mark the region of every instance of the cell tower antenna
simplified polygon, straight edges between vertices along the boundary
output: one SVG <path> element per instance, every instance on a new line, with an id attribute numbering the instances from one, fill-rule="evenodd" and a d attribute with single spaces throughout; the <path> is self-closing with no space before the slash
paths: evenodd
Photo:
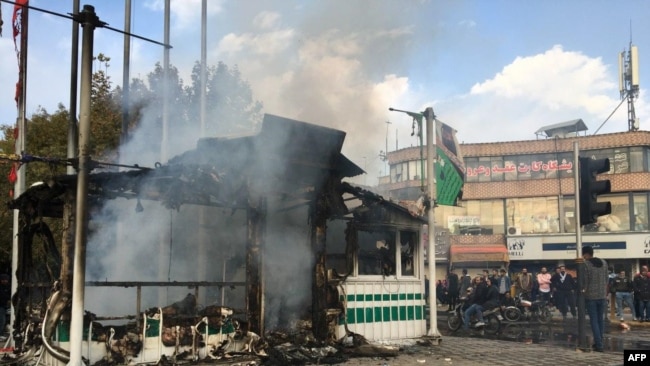
<path id="1" fill-rule="evenodd" d="M 632 42 L 632 35 L 631 20 L 630 22 L 630 38 L 629 49 L 624 51 L 619 54 L 619 88 L 621 100 L 627 100 L 628 110 L 628 131 L 637 131 L 639 128 L 639 119 L 636 117 L 634 105 L 634 99 L 639 97 L 639 63 L 638 48 Z"/>

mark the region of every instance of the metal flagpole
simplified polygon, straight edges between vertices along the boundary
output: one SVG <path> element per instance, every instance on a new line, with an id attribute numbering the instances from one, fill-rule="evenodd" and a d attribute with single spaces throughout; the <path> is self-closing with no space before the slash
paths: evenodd
<path id="1" fill-rule="evenodd" d="M 25 1 L 20 12 L 20 44 L 19 67 L 19 89 L 17 95 L 17 101 L 18 115 L 16 123 L 18 134 L 15 144 L 15 151 L 18 156 L 24 152 L 26 145 L 26 94 L 27 78 L 28 24 L 28 1 Z M 19 240 L 18 235 L 20 228 L 19 210 L 14 210 L 13 215 L 13 232 L 12 257 L 12 270 L 11 293 L 16 293 L 18 285 L 16 274 L 18 267 L 18 250 Z M 26 183 L 26 165 L 14 165 L 16 168 L 16 179 L 14 185 L 14 198 L 19 196 L 25 191 Z M 10 327 L 13 327 L 15 319 L 15 311 L 11 311 L 10 320 Z M 15 4 L 14 13 L 14 18 L 19 5 L 19 4 Z"/>

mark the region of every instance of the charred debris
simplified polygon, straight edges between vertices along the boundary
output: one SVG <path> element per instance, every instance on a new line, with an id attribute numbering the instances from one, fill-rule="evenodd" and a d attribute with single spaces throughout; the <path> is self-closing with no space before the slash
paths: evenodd
<path id="1" fill-rule="evenodd" d="M 244 212 L 240 216 L 246 229 L 241 241 L 229 244 L 242 248 L 246 278 L 235 281 L 211 281 L 207 278 L 185 281 L 145 281 L 135 278 L 124 281 L 87 281 L 86 286 L 129 287 L 138 288 L 136 316 L 98 316 L 87 310 L 84 319 L 84 342 L 96 344 L 83 356 L 88 365 L 110 365 L 134 363 L 239 362 L 243 364 L 289 364 L 336 363 L 355 355 L 395 356 L 396 348 L 371 346 L 362 335 L 347 330 L 345 339 L 336 339 L 336 328 L 345 322 L 345 306 L 337 286 L 347 278 L 328 267 L 326 234 L 328 222 L 341 220 L 348 253 L 355 250 L 354 230 L 356 226 L 389 225 L 398 217 L 425 223 L 418 215 L 373 193 L 342 181 L 365 172 L 341 153 L 345 132 L 266 114 L 259 134 L 233 138 L 206 138 L 199 140 L 195 149 L 172 158 L 167 164 L 118 172 L 95 171 L 90 174 L 88 184 L 89 222 L 107 201 L 121 199 L 136 204 L 136 213 L 143 216 L 141 201 L 158 201 L 164 208 L 181 212 L 188 206 L 209 207 L 231 212 Z M 8 204 L 9 209 L 19 209 L 18 264 L 16 271 L 18 287 L 12 299 L 15 318 L 12 331 L 15 349 L 5 360 L 14 363 L 29 357 L 50 358 L 54 362 L 67 362 L 66 336 L 69 332 L 73 270 L 74 235 L 76 175 L 52 177 L 48 182 L 34 185 Z M 310 290 L 299 294 L 306 299 L 299 304 L 300 314 L 273 322 L 268 314 L 269 280 L 273 280 L 274 269 L 264 266 L 265 253 L 283 249 L 271 247 L 268 232 L 286 229 L 270 227 L 285 222 L 271 219 L 283 214 L 300 217 L 307 233 L 301 246 L 308 248 L 308 255 L 299 260 L 309 264 L 309 272 L 295 275 L 307 278 Z M 164 287 L 172 285 L 195 289 L 184 298 L 167 306 L 140 309 L 142 287 Z M 245 288 L 236 306 L 208 304 L 203 289 L 212 286 Z M 62 221 L 63 238 L 54 238 L 48 223 Z M 117 319 L 123 320 L 121 325 L 101 325 Z M 346 267 L 353 268 L 352 257 L 347 257 Z"/>

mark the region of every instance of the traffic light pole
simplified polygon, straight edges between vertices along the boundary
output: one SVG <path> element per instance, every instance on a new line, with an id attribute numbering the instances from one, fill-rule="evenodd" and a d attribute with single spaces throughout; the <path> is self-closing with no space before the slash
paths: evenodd
<path id="1" fill-rule="evenodd" d="M 577 267 L 577 279 L 578 277 L 576 292 L 577 290 L 578 334 L 578 344 L 577 349 L 584 352 L 590 350 L 587 344 L 586 338 L 585 315 L 585 302 L 584 295 L 582 290 L 581 281 L 583 273 L 584 260 L 582 256 L 582 243 L 581 220 L 580 183 L 581 184 L 580 178 L 579 149 L 578 142 L 574 140 L 574 181 L 575 203 L 575 211 L 574 215 L 575 219 L 576 247 L 576 258 L 575 262 Z"/>

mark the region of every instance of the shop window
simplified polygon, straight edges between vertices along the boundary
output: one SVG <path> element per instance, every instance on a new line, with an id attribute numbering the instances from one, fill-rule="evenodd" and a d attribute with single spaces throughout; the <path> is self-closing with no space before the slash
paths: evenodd
<path id="1" fill-rule="evenodd" d="M 629 148 L 624 148 L 622 149 L 615 149 L 612 157 L 610 157 L 610 165 L 613 165 L 610 170 L 613 174 L 630 173 Z"/>
<path id="2" fill-rule="evenodd" d="M 479 163 L 477 158 L 466 158 L 465 161 L 466 172 L 465 179 L 466 182 L 477 182 L 478 180 L 478 167 Z"/>
<path id="3" fill-rule="evenodd" d="M 516 181 L 518 176 L 517 170 L 518 162 L 516 158 L 508 157 L 504 160 L 504 167 L 505 171 L 504 176 L 505 181 Z"/>
<path id="4" fill-rule="evenodd" d="M 517 159 L 517 167 L 516 165 L 517 173 L 517 180 L 531 180 L 531 156 L 519 156 Z"/>
<path id="5" fill-rule="evenodd" d="M 645 148 L 637 147 L 631 147 L 630 150 L 629 160 L 630 164 L 630 172 L 641 172 L 645 171 L 644 166 L 644 154 L 646 150 Z"/>
<path id="6" fill-rule="evenodd" d="M 463 235 L 479 235 L 504 234 L 504 213 L 503 200 L 498 199 L 496 200 L 483 200 L 463 201 L 467 209 L 465 218 L 466 226 L 457 228 L 453 227 L 449 228 L 454 232 Z"/>
<path id="7" fill-rule="evenodd" d="M 409 180 L 420 180 L 421 178 L 420 169 L 421 163 L 420 159 L 416 161 L 412 161 L 408 162 L 408 168 Z"/>
<path id="8" fill-rule="evenodd" d="M 479 162 L 478 181 L 481 182 L 490 182 L 491 180 L 491 158 L 489 157 L 479 157 Z"/>
<path id="9" fill-rule="evenodd" d="M 504 164 L 503 157 L 492 157 L 491 160 L 491 167 L 492 171 L 491 173 L 492 177 L 491 181 L 504 181 L 504 176 L 506 169 L 504 168 Z"/>
<path id="10" fill-rule="evenodd" d="M 508 226 L 513 226 L 517 228 L 524 234 L 547 233 L 557 233 L 560 231 L 559 218 L 559 205 L 556 197 L 539 197 L 533 198 L 510 199 L 506 200 L 506 214 Z"/>
<path id="11" fill-rule="evenodd" d="M 647 194 L 634 194 L 633 197 L 634 212 L 633 210 L 634 218 L 634 231 L 644 231 L 648 230 L 648 215 Z"/>
<path id="12" fill-rule="evenodd" d="M 575 199 L 572 197 L 563 197 L 563 211 L 564 219 L 563 217 L 564 232 L 569 233 L 574 233 L 575 231 L 576 220 L 575 211 Z"/>
<path id="13" fill-rule="evenodd" d="M 596 224 L 599 232 L 608 231 L 606 232 L 626 231 L 630 231 L 630 211 L 629 200 L 627 194 L 622 196 L 611 196 L 600 198 L 599 196 L 599 201 L 610 201 L 612 209 L 611 214 L 598 217 Z"/>

